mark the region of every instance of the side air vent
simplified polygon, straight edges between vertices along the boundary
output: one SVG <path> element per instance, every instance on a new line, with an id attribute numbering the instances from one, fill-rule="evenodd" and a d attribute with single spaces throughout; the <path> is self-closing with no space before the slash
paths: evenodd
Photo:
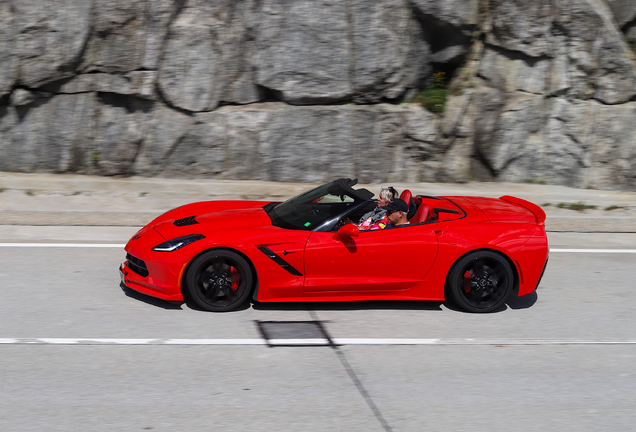
<path id="1" fill-rule="evenodd" d="M 126 259 L 128 263 L 128 268 L 139 275 L 146 278 L 149 274 L 148 270 L 144 261 L 138 258 L 131 255 L 132 254 L 127 254 Z"/>
<path id="2" fill-rule="evenodd" d="M 174 225 L 178 227 L 180 227 L 190 225 L 198 224 L 198 221 L 195 220 L 196 216 L 192 216 L 180 219 L 174 221 Z"/>

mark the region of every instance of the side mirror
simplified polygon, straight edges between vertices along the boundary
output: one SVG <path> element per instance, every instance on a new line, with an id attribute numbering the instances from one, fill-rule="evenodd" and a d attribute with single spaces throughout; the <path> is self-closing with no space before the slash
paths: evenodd
<path id="1" fill-rule="evenodd" d="M 359 236 L 359 228 L 354 224 L 345 224 L 345 225 L 338 229 L 338 230 L 334 236 L 338 239 L 343 239 L 348 238 L 355 237 Z"/>

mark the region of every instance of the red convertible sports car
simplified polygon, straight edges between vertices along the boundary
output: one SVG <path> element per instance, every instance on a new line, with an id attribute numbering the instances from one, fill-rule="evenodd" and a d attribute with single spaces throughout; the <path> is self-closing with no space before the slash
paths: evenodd
<path id="1" fill-rule="evenodd" d="M 126 245 L 127 258 L 120 268 L 122 283 L 133 290 L 169 301 L 184 301 L 184 295 L 201 308 L 211 311 L 228 311 L 237 308 L 251 297 L 260 302 L 395 300 L 418 300 L 443 301 L 449 298 L 461 309 L 472 312 L 490 312 L 500 309 L 510 296 L 520 296 L 535 292 L 548 261 L 548 245 L 544 224 L 546 216 L 541 208 L 527 201 L 509 196 L 498 198 L 412 195 L 407 189 L 400 197 L 410 205 L 409 224 L 382 230 L 362 231 L 352 222 L 377 206 L 372 193 L 364 188 L 354 189 L 357 180 L 337 179 L 283 202 L 235 201 L 212 201 L 189 204 L 167 212 L 140 230 Z"/>

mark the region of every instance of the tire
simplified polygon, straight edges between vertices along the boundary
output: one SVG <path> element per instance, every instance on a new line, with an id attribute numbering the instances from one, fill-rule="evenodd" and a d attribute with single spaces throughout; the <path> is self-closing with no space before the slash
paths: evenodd
<path id="1" fill-rule="evenodd" d="M 491 251 L 478 251 L 469 254 L 462 258 L 453 266 L 448 279 L 448 291 L 455 304 L 465 311 L 481 313 L 486 312 L 493 312 L 499 308 L 507 301 L 513 290 L 514 282 L 513 270 L 507 260 L 499 254 Z"/>
<path id="2" fill-rule="evenodd" d="M 249 263 L 240 255 L 234 252 L 226 250 L 212 250 L 202 254 L 192 262 L 186 276 L 187 292 L 194 303 L 199 307 L 207 311 L 222 312 L 234 310 L 242 305 L 249 296 L 252 290 L 254 278 Z"/>

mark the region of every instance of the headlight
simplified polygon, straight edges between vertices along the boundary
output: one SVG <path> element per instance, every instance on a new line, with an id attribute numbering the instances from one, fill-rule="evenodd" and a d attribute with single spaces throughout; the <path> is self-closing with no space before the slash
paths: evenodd
<path id="1" fill-rule="evenodd" d="M 166 252 L 170 252 L 174 251 L 194 242 L 205 238 L 205 236 L 200 234 L 194 234 L 176 238 L 162 243 L 152 248 L 153 251 Z"/>

